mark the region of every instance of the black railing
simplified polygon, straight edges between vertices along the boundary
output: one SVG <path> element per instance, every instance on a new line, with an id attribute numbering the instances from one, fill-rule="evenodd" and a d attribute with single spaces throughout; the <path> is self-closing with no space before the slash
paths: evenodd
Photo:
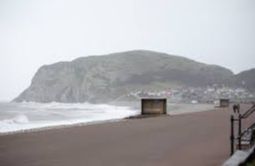
<path id="1" fill-rule="evenodd" d="M 242 119 L 246 119 L 247 118 L 254 112 L 255 112 L 255 104 L 253 104 L 253 106 L 249 109 L 242 115 L 241 116 Z"/>
<path id="2" fill-rule="evenodd" d="M 246 134 L 251 130 L 255 128 L 255 123 L 254 123 L 251 125 L 241 133 L 240 137 L 242 137 Z"/>
<path id="3" fill-rule="evenodd" d="M 239 141 L 238 142 L 238 149 L 241 150 L 242 148 L 242 141 L 246 141 L 250 142 L 250 144 L 255 141 L 253 141 L 245 139 L 242 138 L 252 130 L 255 129 L 255 122 L 247 128 L 242 132 L 242 120 L 246 119 L 247 118 L 255 112 L 255 104 L 253 104 L 251 108 L 248 109 L 245 113 L 241 114 L 240 113 L 239 114 L 237 118 L 234 117 L 234 115 L 231 115 L 231 120 L 230 118 L 231 126 L 231 133 L 230 137 L 231 143 L 231 156 L 234 153 L 235 149 L 235 140 Z M 238 122 L 238 133 L 237 137 L 235 137 L 235 133 L 234 126 L 235 122 Z M 238 111 L 239 112 L 239 109 Z"/>

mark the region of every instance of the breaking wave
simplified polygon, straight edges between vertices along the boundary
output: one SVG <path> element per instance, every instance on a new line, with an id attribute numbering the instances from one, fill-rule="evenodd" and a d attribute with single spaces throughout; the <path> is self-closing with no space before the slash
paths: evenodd
<path id="1" fill-rule="evenodd" d="M 110 120 L 115 120 L 124 118 L 138 113 L 138 110 L 134 110 L 129 107 L 109 105 L 105 104 L 97 104 L 81 103 L 77 104 L 57 103 L 56 102 L 52 103 L 42 104 L 44 103 L 22 102 L 24 103 L 7 103 L 3 108 L 0 102 L 0 110 L 1 108 L 0 117 L 0 133 L 7 133 L 41 128 L 75 124 L 84 123 L 96 122 Z"/>

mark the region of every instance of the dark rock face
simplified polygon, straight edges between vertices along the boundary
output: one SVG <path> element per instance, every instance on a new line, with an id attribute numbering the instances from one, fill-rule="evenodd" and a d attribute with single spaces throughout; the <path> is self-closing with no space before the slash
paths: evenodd
<path id="1" fill-rule="evenodd" d="M 230 80 L 233 76 L 233 73 L 229 70 L 220 66 L 208 65 L 185 58 L 156 52 L 138 50 L 140 51 L 133 51 L 111 54 L 103 56 L 92 56 L 79 58 L 70 62 L 61 62 L 41 67 L 35 75 L 29 88 L 28 88 L 14 100 L 18 102 L 23 101 L 50 102 L 54 101 L 59 102 L 104 102 L 111 101 L 117 98 L 131 90 L 147 87 L 151 88 L 178 86 L 192 86 L 197 87 L 210 85 L 216 83 L 223 83 L 226 78 Z M 246 77 L 246 73 L 241 73 L 235 80 L 241 80 Z M 254 80 L 250 83 L 254 85 Z M 250 81 L 246 80 L 249 85 Z"/>

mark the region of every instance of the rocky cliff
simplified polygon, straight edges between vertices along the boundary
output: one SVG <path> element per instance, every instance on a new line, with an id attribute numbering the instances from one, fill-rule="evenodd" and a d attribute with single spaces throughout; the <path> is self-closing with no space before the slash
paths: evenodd
<path id="1" fill-rule="evenodd" d="M 69 62 L 61 62 L 50 65 L 42 66 L 37 72 L 32 80 L 31 85 L 14 100 L 17 101 L 25 101 L 46 102 L 50 102 L 54 101 L 59 102 L 107 102 L 115 99 L 131 90 L 149 88 L 162 88 L 178 86 L 192 86 L 194 87 L 210 85 L 216 83 L 221 83 L 228 78 L 229 80 L 235 75 L 229 70 L 219 66 L 200 63 L 183 57 L 170 55 L 168 54 L 150 51 L 140 50 L 132 51 L 117 53 L 101 56 L 92 56 L 79 58 Z M 237 80 L 242 79 L 243 74 L 235 78 Z"/>

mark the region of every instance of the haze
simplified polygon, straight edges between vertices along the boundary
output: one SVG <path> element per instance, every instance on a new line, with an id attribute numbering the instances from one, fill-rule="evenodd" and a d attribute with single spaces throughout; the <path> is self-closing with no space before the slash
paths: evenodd
<path id="1" fill-rule="evenodd" d="M 255 0 L 124 0 L 79 0 L 40 0 L 0 0 L 0 100 L 11 100 L 29 86 L 32 78 L 35 73 L 40 66 L 60 61 L 72 60 L 78 57 L 90 55 L 96 55 L 138 49 L 145 49 L 179 55 L 199 61 L 211 64 L 221 65 L 234 71 L 235 73 L 255 67 Z"/>

